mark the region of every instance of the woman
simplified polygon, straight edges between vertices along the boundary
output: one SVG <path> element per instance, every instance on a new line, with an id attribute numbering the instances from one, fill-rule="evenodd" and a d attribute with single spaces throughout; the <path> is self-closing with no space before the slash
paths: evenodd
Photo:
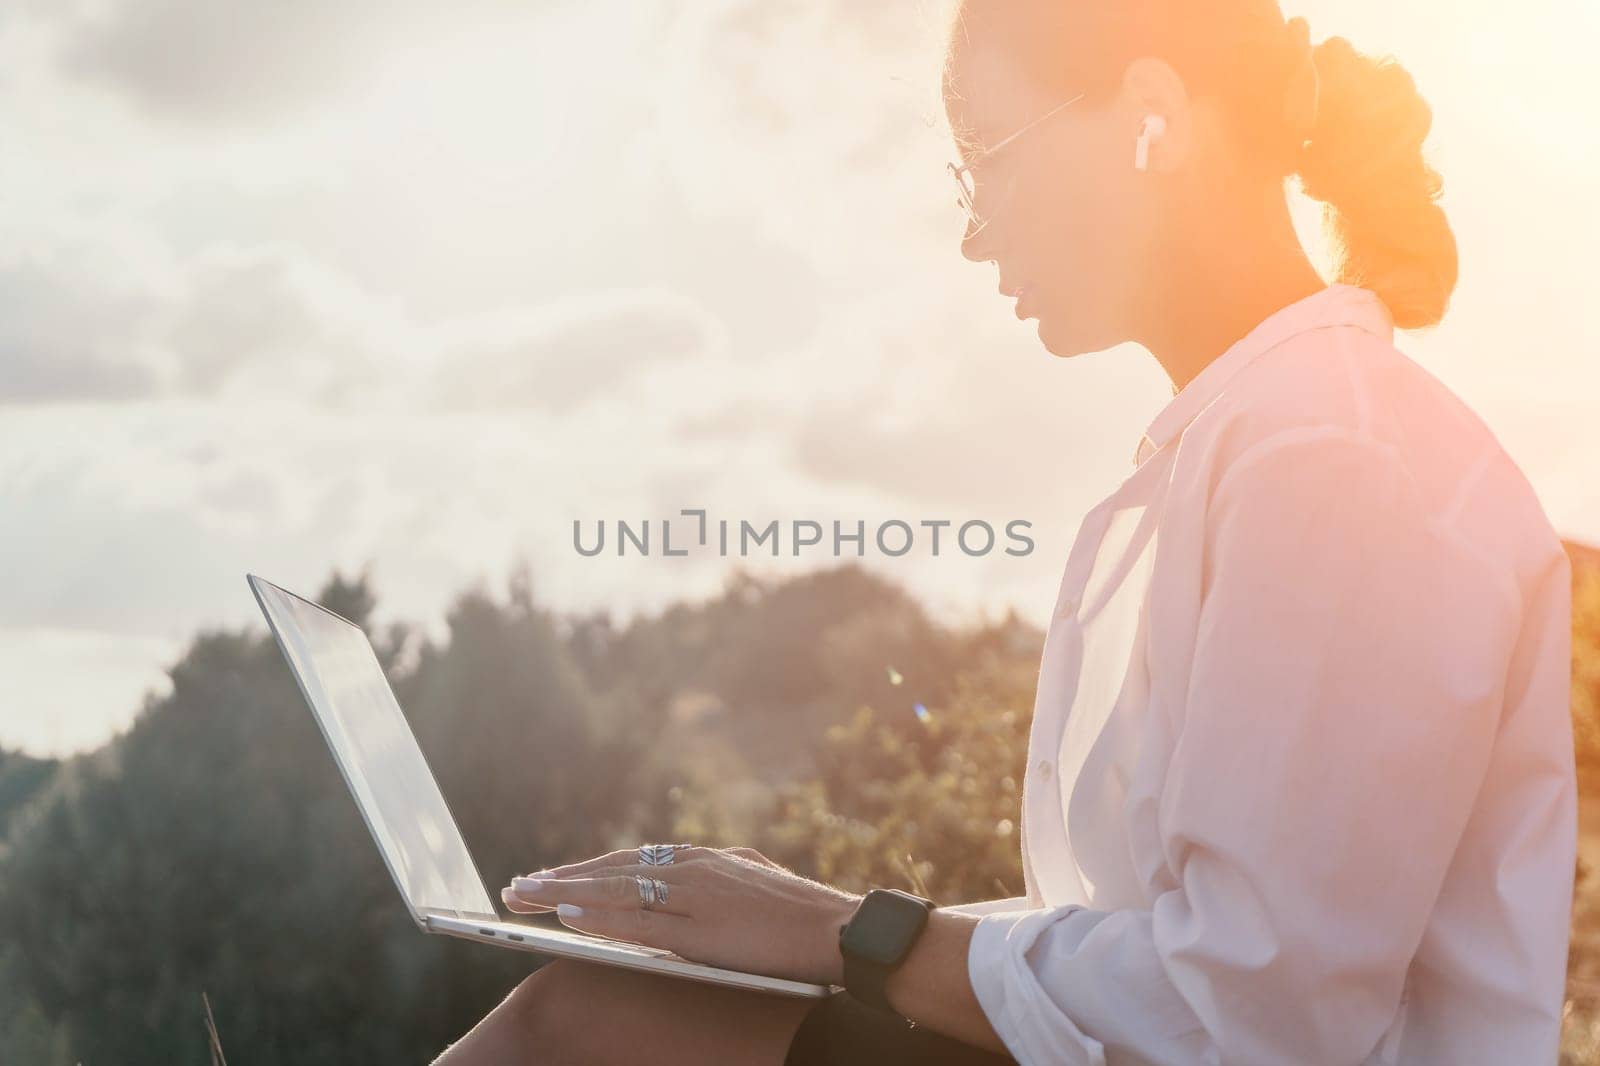
<path id="1" fill-rule="evenodd" d="M 1400 66 L 1363 57 L 1337 36 L 1312 49 L 1304 19 L 1285 22 L 1274 0 L 964 0 L 953 24 L 943 87 L 961 150 L 966 257 L 998 264 L 1000 284 L 1052 353 L 1067 357 L 1135 340 L 1158 358 L 1175 391 L 1137 443 L 1128 480 L 1087 516 L 1069 555 L 1044 648 L 1022 809 L 1026 897 L 932 912 L 882 986 L 887 1012 L 841 992 L 817 1005 L 559 961 L 538 970 L 440 1062 L 1042 1063 L 1538 1063 L 1556 1058 L 1575 848 L 1575 789 L 1568 714 L 1569 564 L 1532 491 L 1486 427 L 1441 384 L 1393 347 L 1393 330 L 1437 323 L 1456 283 L 1456 248 L 1421 151 L 1431 114 Z M 860 901 L 774 866 L 755 853 L 692 848 L 653 870 L 622 852 L 514 881 L 504 899 L 517 912 L 556 904 L 571 927 L 668 947 L 691 959 L 816 982 L 844 983 L 838 933 Z M 1340 251 L 1336 282 L 1325 285 L 1297 242 L 1283 192 L 1291 173 L 1320 201 Z M 669 904 L 644 910 L 633 875 L 645 871 L 669 883 Z"/>

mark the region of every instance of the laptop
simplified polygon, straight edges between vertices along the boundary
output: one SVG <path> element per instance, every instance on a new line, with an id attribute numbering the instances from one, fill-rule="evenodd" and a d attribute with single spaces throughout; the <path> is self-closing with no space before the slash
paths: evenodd
<path id="1" fill-rule="evenodd" d="M 566 957 L 708 983 L 801 998 L 820 998 L 830 993 L 830 987 L 694 963 L 663 949 L 568 930 L 501 919 L 365 633 L 360 627 L 326 608 L 251 574 L 247 581 L 361 812 L 410 915 L 423 932 L 451 936 L 540 955 Z"/>

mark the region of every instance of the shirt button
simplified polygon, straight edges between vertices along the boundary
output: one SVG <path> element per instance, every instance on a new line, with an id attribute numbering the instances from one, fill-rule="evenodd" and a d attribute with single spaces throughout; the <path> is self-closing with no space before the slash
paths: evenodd
<path id="1" fill-rule="evenodd" d="M 1050 780 L 1053 772 L 1053 763 L 1049 760 L 1040 760 L 1035 767 L 1042 779 L 1046 781 Z"/>

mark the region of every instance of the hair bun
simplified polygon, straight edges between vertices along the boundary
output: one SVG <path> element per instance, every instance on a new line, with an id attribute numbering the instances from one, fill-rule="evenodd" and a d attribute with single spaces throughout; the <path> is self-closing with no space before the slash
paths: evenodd
<path id="1" fill-rule="evenodd" d="M 1424 161 L 1422 147 L 1432 125 L 1432 110 L 1419 94 L 1409 73 L 1392 58 L 1363 55 L 1342 37 L 1331 37 L 1312 49 L 1318 84 L 1317 114 L 1307 141 L 1299 150 L 1297 170 L 1306 195 L 1326 203 L 1325 220 L 1338 245 L 1338 280 L 1373 289 L 1385 300 L 1400 328 L 1420 328 L 1440 321 L 1457 281 L 1458 262 L 1455 238 L 1438 200 L 1442 190 L 1441 176 Z"/>

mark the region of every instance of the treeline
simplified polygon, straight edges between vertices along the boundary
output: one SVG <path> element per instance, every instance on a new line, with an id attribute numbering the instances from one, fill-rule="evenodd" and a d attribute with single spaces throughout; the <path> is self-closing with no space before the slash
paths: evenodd
<path id="1" fill-rule="evenodd" d="M 209 997 L 230 1063 L 424 1062 L 486 1011 L 539 959 L 418 933 L 410 921 L 289 673 L 264 626 L 199 635 L 171 671 L 171 695 L 150 701 L 129 730 L 101 750 L 56 764 L 9 754 L 0 763 L 0 1053 L 1 1063 L 208 1063 L 201 993 Z M 616 627 L 605 614 L 561 618 L 537 604 L 528 580 L 516 578 L 504 599 L 473 590 L 453 604 L 442 644 L 403 624 L 372 633 L 379 656 L 491 890 L 516 873 L 615 847 L 678 836 L 710 804 L 701 784 L 749 813 L 814 780 L 828 757 L 827 731 L 871 704 L 905 736 L 928 732 L 913 702 L 945 714 L 962 668 L 997 659 L 1035 668 L 1042 634 L 1014 618 L 957 632 L 934 625 L 903 591 L 853 566 L 770 584 L 737 572 L 718 597 Z M 368 580 L 333 577 L 316 598 L 365 626 L 375 605 Z"/>

